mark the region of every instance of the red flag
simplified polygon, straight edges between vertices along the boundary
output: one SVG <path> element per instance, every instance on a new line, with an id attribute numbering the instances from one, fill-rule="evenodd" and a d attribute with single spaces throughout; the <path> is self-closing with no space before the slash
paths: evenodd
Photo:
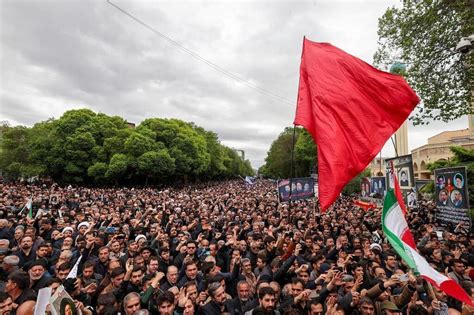
<path id="1" fill-rule="evenodd" d="M 317 145 L 318 157 L 319 197 L 322 209 L 326 210 L 337 198 L 343 187 L 369 164 L 381 149 L 390 136 L 399 128 L 420 100 L 402 77 L 378 70 L 365 62 L 327 43 L 312 42 L 304 38 L 297 107 L 294 124 L 304 126 L 311 134 Z"/>

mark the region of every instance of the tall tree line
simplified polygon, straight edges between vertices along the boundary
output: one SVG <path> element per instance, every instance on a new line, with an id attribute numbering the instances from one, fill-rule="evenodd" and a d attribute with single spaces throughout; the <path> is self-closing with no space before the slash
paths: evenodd
<path id="1" fill-rule="evenodd" d="M 292 174 L 291 171 L 291 165 L 293 142 L 293 127 L 287 127 L 279 135 L 276 140 L 274 140 L 267 154 L 264 165 L 260 167 L 259 172 L 262 176 L 276 179 L 280 178 L 290 178 Z M 310 134 L 304 128 L 295 128 L 294 155 L 293 165 L 294 169 L 294 177 L 307 177 L 317 169 L 317 156 L 316 147 Z"/>
<path id="2" fill-rule="evenodd" d="M 94 112 L 87 109 L 66 111 L 60 119 L 52 119 L 35 124 L 32 128 L 22 126 L 10 127 L 5 125 L 1 127 L 0 168 L 6 178 L 13 180 L 35 176 L 48 177 L 60 183 L 69 184 L 85 184 L 90 185 L 166 183 L 222 179 L 251 175 L 253 171 L 249 161 L 245 161 L 232 149 L 221 144 L 216 134 L 190 123 L 175 119 L 148 118 L 135 128 L 131 127 L 123 118 Z"/>

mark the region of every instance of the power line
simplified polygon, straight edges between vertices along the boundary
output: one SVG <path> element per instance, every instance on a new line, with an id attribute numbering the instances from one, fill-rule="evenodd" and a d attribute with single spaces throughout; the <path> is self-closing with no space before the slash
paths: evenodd
<path id="1" fill-rule="evenodd" d="M 272 92 L 258 86 L 243 78 L 238 76 L 231 72 L 223 68 L 209 60 L 201 56 L 197 53 L 185 47 L 175 40 L 146 23 L 141 20 L 128 12 L 117 5 L 111 2 L 111 0 L 106 0 L 109 4 L 127 16 L 167 41 L 172 45 L 183 51 L 191 56 L 196 59 L 200 61 L 231 79 L 243 84 L 261 93 L 283 102 L 293 105 L 295 103 L 287 99 Z"/>

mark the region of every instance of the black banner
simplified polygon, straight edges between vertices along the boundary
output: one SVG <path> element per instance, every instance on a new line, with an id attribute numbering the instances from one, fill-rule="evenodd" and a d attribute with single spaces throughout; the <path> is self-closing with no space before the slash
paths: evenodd
<path id="1" fill-rule="evenodd" d="M 371 180 L 371 195 L 375 198 L 382 198 L 385 196 L 386 192 L 386 181 L 385 177 L 381 176 L 379 177 L 372 177 Z"/>
<path id="2" fill-rule="evenodd" d="M 442 224 L 446 224 L 451 223 L 457 226 L 461 221 L 470 225 L 470 220 L 468 212 L 469 206 L 469 200 L 467 186 L 467 180 L 466 167 L 462 167 L 456 167 L 437 169 L 434 171 L 435 177 L 435 194 L 434 198 L 437 206 L 436 219 Z"/>
<path id="3" fill-rule="evenodd" d="M 415 183 L 413 170 L 412 155 L 406 155 L 385 160 L 386 168 L 386 181 L 387 189 L 394 188 L 393 179 L 391 175 L 392 173 L 392 165 L 398 180 L 400 188 L 406 204 L 410 208 L 414 208 L 417 206 L 415 189 L 414 191 Z"/>
<path id="4" fill-rule="evenodd" d="M 290 196 L 292 201 L 293 200 L 308 199 L 314 197 L 314 179 L 310 177 L 305 178 L 293 178 L 292 180 L 288 179 L 282 180 L 277 182 L 279 198 L 280 202 L 290 201 Z M 291 191 L 291 197 L 290 195 Z"/>

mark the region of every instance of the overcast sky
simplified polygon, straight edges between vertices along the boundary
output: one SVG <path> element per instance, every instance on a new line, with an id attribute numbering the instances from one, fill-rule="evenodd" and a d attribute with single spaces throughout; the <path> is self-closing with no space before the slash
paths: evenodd
<path id="1" fill-rule="evenodd" d="M 294 117 L 297 93 L 302 40 L 305 34 L 310 40 L 329 42 L 370 63 L 377 46 L 377 20 L 389 6 L 400 4 L 397 0 L 255 1 L 146 1 L 112 0 L 115 4 L 201 57 L 265 90 L 286 99 L 290 103 L 275 99 L 230 78 L 192 57 L 155 33 L 129 18 L 104 0 L 48 0 L 2 0 L 0 4 L 1 47 L 0 52 L 0 120 L 8 120 L 10 124 L 31 126 L 35 123 L 52 117 L 59 118 L 65 110 L 84 107 L 111 115 L 117 115 L 137 124 L 149 117 L 176 118 L 194 122 L 206 129 L 215 131 L 225 145 L 243 150 L 255 169 L 262 165 L 271 143 L 286 126 L 290 126 Z M 428 137 L 445 130 L 467 128 L 467 117 L 448 124 L 440 123 L 408 129 L 410 150 L 426 143 Z M 390 143 L 382 151 L 383 156 L 392 156 L 394 151 Z"/>

